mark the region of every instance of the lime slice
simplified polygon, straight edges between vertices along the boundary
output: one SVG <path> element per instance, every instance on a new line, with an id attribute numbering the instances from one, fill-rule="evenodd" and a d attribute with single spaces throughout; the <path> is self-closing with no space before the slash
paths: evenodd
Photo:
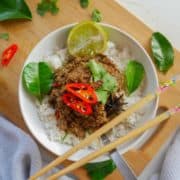
<path id="1" fill-rule="evenodd" d="M 67 42 L 69 53 L 74 56 L 92 56 L 98 53 L 102 53 L 106 48 L 107 44 L 107 35 L 103 28 L 101 26 L 94 22 L 90 21 L 85 21 L 76 25 L 70 32 Z"/>

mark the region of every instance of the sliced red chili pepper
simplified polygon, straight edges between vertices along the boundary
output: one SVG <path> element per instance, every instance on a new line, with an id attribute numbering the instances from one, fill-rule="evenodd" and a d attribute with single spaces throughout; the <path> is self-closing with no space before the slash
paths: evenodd
<path id="1" fill-rule="evenodd" d="M 97 101 L 97 97 L 94 89 L 91 85 L 82 83 L 69 83 L 71 84 L 67 84 L 66 87 L 67 91 L 70 92 L 84 101 L 90 104 L 94 104 L 97 103 L 98 99 Z"/>
<path id="2" fill-rule="evenodd" d="M 71 108 L 76 111 L 84 115 L 89 115 L 93 112 L 92 111 L 91 105 L 85 102 L 77 97 L 70 93 L 65 93 L 62 97 L 64 103 Z"/>
<path id="3" fill-rule="evenodd" d="M 7 66 L 8 65 L 10 61 L 13 57 L 17 51 L 18 50 L 18 46 L 15 44 L 12 45 L 3 51 L 2 56 L 2 63 L 1 61 L 2 66 Z"/>

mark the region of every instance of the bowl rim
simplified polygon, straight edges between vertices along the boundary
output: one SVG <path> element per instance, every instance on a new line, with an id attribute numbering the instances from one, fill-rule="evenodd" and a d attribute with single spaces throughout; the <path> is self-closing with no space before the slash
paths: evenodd
<path id="1" fill-rule="evenodd" d="M 43 143 L 34 133 L 34 131 L 30 128 L 29 123 L 26 119 L 23 111 L 23 107 L 21 101 L 21 94 L 22 78 L 23 70 L 26 64 L 27 60 L 30 56 L 40 44 L 44 41 L 50 38 L 56 33 L 63 30 L 71 28 L 77 24 L 79 22 L 75 22 L 75 23 L 68 24 L 58 28 L 48 33 L 35 44 L 33 48 L 28 55 L 25 60 L 19 77 L 18 90 L 18 99 L 21 113 L 24 121 L 30 132 L 35 139 L 40 144 L 46 149 L 52 153 L 58 156 L 60 155 L 56 153 L 51 149 L 49 148 L 47 144 Z M 154 82 L 155 80 L 155 84 L 158 88 L 159 85 L 157 73 L 156 69 L 150 56 L 142 45 L 132 36 L 128 33 L 121 29 L 115 26 L 105 23 L 98 23 L 104 27 L 110 28 L 115 30 L 126 36 L 134 42 L 143 52 L 147 57 L 150 63 L 153 70 L 153 73 L 155 77 Z M 154 132 L 156 128 L 151 128 L 153 129 L 148 130 L 136 138 L 129 146 L 123 149 L 125 150 L 120 150 L 119 153 L 122 154 L 133 148 L 136 149 L 140 148 L 152 135 Z M 159 97 L 154 98 L 155 104 L 152 114 L 152 117 L 155 117 L 158 107 L 159 101 Z M 80 159 L 71 157 L 67 159 L 73 161 L 77 161 Z M 93 162 L 97 162 L 96 160 Z"/>

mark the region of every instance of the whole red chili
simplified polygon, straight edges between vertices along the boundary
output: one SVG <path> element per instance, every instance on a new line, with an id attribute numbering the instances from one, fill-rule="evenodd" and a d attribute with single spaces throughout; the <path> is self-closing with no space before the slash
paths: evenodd
<path id="1" fill-rule="evenodd" d="M 3 51 L 2 56 L 2 61 L 1 62 L 2 66 L 7 66 L 17 51 L 18 50 L 18 46 L 16 44 L 12 44 L 12 45 L 8 47 L 8 48 Z"/>
<path id="2" fill-rule="evenodd" d="M 66 85 L 66 90 L 76 96 L 83 100 L 85 102 L 90 104 L 94 104 L 97 103 L 98 99 L 97 101 L 97 97 L 94 89 L 90 84 L 80 83 L 71 83 Z"/>
<path id="3" fill-rule="evenodd" d="M 92 111 L 91 105 L 85 102 L 81 99 L 77 97 L 70 93 L 65 93 L 62 97 L 64 103 L 71 108 L 76 111 L 84 115 L 89 115 L 93 112 Z"/>

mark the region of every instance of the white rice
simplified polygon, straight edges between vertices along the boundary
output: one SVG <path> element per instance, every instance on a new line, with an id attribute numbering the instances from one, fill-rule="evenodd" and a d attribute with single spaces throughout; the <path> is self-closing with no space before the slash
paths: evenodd
<path id="1" fill-rule="evenodd" d="M 56 121 L 54 109 L 50 106 L 48 102 L 48 98 L 46 97 L 41 104 L 37 104 L 38 106 L 38 112 L 41 120 L 44 126 L 45 131 L 48 137 L 51 141 L 55 141 L 60 143 L 67 144 L 72 146 L 75 145 L 80 142 L 79 138 L 72 134 L 67 134 L 62 130 L 58 129 L 56 125 Z M 129 59 L 133 59 L 133 58 L 130 53 L 128 48 L 124 48 L 120 50 L 119 50 L 113 42 L 108 42 L 108 46 L 106 51 L 103 53 L 111 59 L 113 63 L 117 65 L 118 68 L 122 71 L 124 71 Z M 142 114 L 141 112 L 137 112 L 133 114 L 127 119 L 122 123 L 121 123 L 115 127 L 109 132 L 107 134 L 109 138 L 113 141 L 119 137 L 124 135 L 138 124 L 138 120 L 141 118 Z M 63 63 L 68 57 L 67 49 L 60 49 L 53 54 L 45 58 L 47 62 L 51 64 L 54 69 L 57 69 L 60 65 L 61 67 Z M 138 101 L 142 97 L 142 93 L 143 83 L 142 84 L 131 96 L 128 96 L 124 95 L 124 99 L 127 104 L 124 109 L 126 109 L 130 106 Z M 89 147 L 89 148 L 96 149 L 102 146 L 102 143 L 100 139 L 98 139 L 92 143 Z M 87 135 L 88 137 L 88 132 Z"/>

